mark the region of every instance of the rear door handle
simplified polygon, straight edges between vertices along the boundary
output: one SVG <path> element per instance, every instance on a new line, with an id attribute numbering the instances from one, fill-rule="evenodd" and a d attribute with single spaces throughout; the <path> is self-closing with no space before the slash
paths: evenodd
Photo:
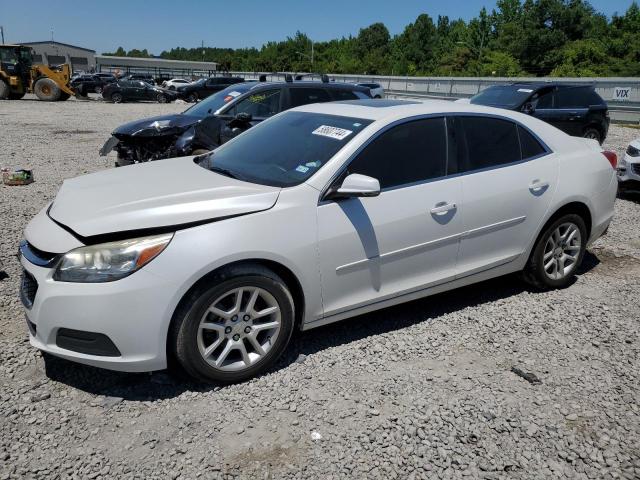
<path id="1" fill-rule="evenodd" d="M 457 207 L 455 203 L 451 203 L 447 204 L 445 203 L 443 204 L 438 204 L 433 208 L 429 211 L 433 214 L 438 215 L 443 215 L 452 210 L 455 210 Z"/>
<path id="2" fill-rule="evenodd" d="M 534 180 L 528 187 L 530 191 L 535 193 L 540 192 L 545 189 L 549 187 L 549 182 L 537 180 Z"/>

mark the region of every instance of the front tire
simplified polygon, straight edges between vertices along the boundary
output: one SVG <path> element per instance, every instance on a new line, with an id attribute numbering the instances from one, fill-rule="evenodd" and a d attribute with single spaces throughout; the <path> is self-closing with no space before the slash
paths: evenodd
<path id="1" fill-rule="evenodd" d="M 523 272 L 524 279 L 531 285 L 540 290 L 544 290 L 564 288 L 571 284 L 573 278 L 583 259 L 588 238 L 586 226 L 582 217 L 576 214 L 566 214 L 547 225 L 543 232 L 538 239 L 534 247 L 526 267 Z"/>
<path id="2" fill-rule="evenodd" d="M 62 92 L 58 86 L 52 79 L 48 78 L 41 78 L 37 80 L 34 86 L 34 92 L 40 101 L 57 101 L 60 99 Z"/>
<path id="3" fill-rule="evenodd" d="M 197 102 L 198 98 L 198 97 L 197 93 L 191 93 L 186 97 L 186 101 L 190 103 L 194 103 Z"/>
<path id="4" fill-rule="evenodd" d="M 294 302 L 286 285 L 280 277 L 270 270 L 259 265 L 242 265 L 223 269 L 204 286 L 193 293 L 176 314 L 169 336 L 170 347 L 179 363 L 190 376 L 206 382 L 233 383 L 243 381 L 264 372 L 278 359 L 287 346 L 294 327 Z"/>
<path id="5" fill-rule="evenodd" d="M 111 101 L 114 103 L 122 103 L 124 99 L 122 94 L 117 92 L 111 95 Z"/>
<path id="6" fill-rule="evenodd" d="M 158 94 L 157 97 L 157 102 L 160 103 L 168 103 L 168 98 L 163 94 Z"/>

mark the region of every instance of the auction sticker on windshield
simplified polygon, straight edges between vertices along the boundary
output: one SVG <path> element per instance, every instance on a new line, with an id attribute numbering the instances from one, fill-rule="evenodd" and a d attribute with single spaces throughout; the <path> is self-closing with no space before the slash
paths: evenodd
<path id="1" fill-rule="evenodd" d="M 322 125 L 312 132 L 312 134 L 326 137 L 331 138 L 338 140 L 342 140 L 354 132 L 350 130 L 340 128 L 331 126 Z"/>

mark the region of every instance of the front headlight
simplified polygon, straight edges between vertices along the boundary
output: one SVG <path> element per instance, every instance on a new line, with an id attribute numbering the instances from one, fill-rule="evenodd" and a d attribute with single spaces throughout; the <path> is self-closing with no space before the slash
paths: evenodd
<path id="1" fill-rule="evenodd" d="M 631 145 L 629 145 L 626 151 L 627 154 L 632 157 L 636 157 L 640 156 L 640 149 L 637 148 Z"/>
<path id="2" fill-rule="evenodd" d="M 53 276 L 55 281 L 90 283 L 108 282 L 120 279 L 133 273 L 149 262 L 163 251 L 172 239 L 173 233 L 165 234 L 107 243 L 77 248 L 65 254 L 57 266 Z"/>

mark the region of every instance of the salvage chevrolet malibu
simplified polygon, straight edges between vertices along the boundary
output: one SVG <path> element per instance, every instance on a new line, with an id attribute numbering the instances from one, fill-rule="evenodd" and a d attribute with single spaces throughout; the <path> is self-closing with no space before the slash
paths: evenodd
<path id="1" fill-rule="evenodd" d="M 199 380 L 225 382 L 241 381 L 268 369 L 285 350 L 294 329 L 309 329 L 384 307 L 518 271 L 538 289 L 568 287 L 581 263 L 586 247 L 605 232 L 612 218 L 617 186 L 614 154 L 602 150 L 595 140 L 572 137 L 541 121 L 521 113 L 480 106 L 433 101 L 421 103 L 386 100 L 369 100 L 307 105 L 276 115 L 206 155 L 147 163 L 100 172 L 65 181 L 56 198 L 28 224 L 20 251 L 24 273 L 21 290 L 33 347 L 73 361 L 121 371 L 151 371 L 177 364 Z"/>

